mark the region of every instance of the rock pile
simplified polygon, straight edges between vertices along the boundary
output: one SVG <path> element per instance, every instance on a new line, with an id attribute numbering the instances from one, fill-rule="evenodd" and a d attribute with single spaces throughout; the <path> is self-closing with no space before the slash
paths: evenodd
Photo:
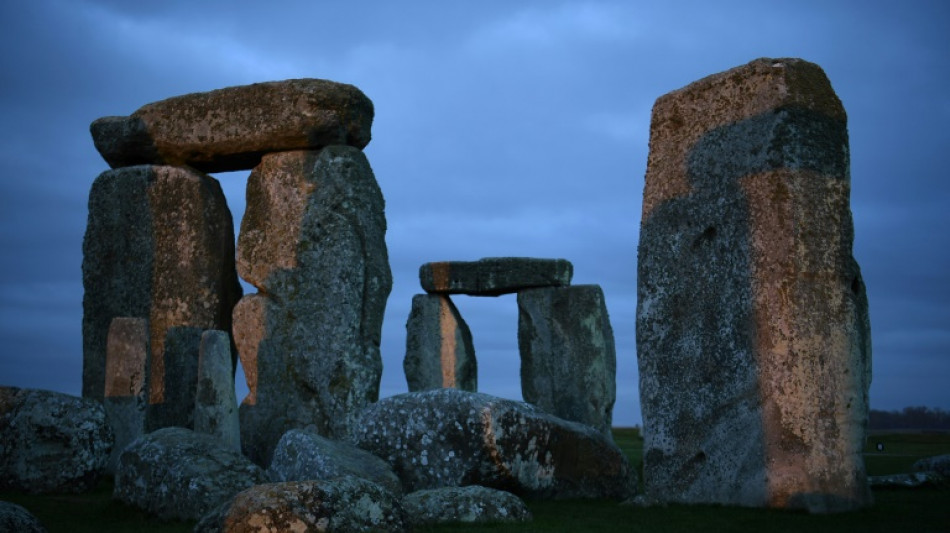
<path id="1" fill-rule="evenodd" d="M 870 376 L 870 334 L 865 287 L 852 253 L 853 228 L 849 204 L 850 182 L 846 114 L 820 67 L 798 59 L 761 59 L 702 80 L 658 98 L 653 110 L 638 256 L 637 347 L 645 439 L 644 477 L 647 496 L 662 502 L 711 503 L 808 509 L 815 512 L 854 509 L 871 503 L 862 458 Z"/>

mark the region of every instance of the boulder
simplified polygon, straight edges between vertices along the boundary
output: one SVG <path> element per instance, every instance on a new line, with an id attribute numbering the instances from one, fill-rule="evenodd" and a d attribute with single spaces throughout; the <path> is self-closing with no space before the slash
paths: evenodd
<path id="1" fill-rule="evenodd" d="M 148 327 L 146 318 L 116 317 L 111 322 L 107 336 L 105 389 L 103 405 L 107 414 L 108 421 L 114 433 L 114 445 L 109 458 L 107 471 L 113 475 L 119 456 L 126 446 L 145 433 L 145 423 L 147 403 L 147 392 L 146 388 L 149 359 Z"/>
<path id="2" fill-rule="evenodd" d="M 527 522 L 532 520 L 532 516 L 523 501 L 512 493 L 480 486 L 472 485 L 463 487 L 449 487 L 416 491 L 403 498 L 402 505 L 413 527 L 446 524 L 461 524 L 510 523 Z"/>
<path id="3" fill-rule="evenodd" d="M 930 488 L 944 488 L 950 485 L 948 478 L 935 471 L 918 471 L 911 473 L 905 473 L 876 476 L 868 476 L 868 481 L 869 487 L 876 489 L 907 489 Z"/>
<path id="4" fill-rule="evenodd" d="M 287 430 L 310 427 L 322 435 L 337 439 L 346 435 L 354 414 L 377 399 L 382 368 L 380 345 L 383 316 L 392 281 L 385 241 L 386 226 L 383 196 L 363 152 L 348 146 L 331 146 L 317 152 L 286 152 L 266 155 L 248 178 L 247 207 L 239 236 L 237 264 L 242 277 L 261 291 L 244 298 L 234 310 L 234 337 L 248 381 L 249 394 L 240 407 L 242 445 L 246 454 L 264 467 L 269 464 L 276 443 Z"/>
<path id="5" fill-rule="evenodd" d="M 932 471 L 950 479 L 950 454 L 929 457 L 918 460 L 912 465 L 912 469 L 916 472 Z"/>
<path id="6" fill-rule="evenodd" d="M 290 150 L 313 149 L 336 144 L 347 144 L 362 148 L 370 141 L 374 109 L 371 101 L 355 86 L 320 79 L 297 79 L 253 84 L 179 96 L 145 105 L 128 116 L 104 117 L 93 122 L 90 129 L 97 150 L 112 168 L 144 164 L 187 165 L 205 172 L 216 172 L 250 169 L 257 165 L 264 154 Z"/>
<path id="7" fill-rule="evenodd" d="M 226 331 L 212 331 L 202 332 L 198 361 L 196 390 L 194 412 L 194 428 L 196 432 L 208 434 L 219 440 L 225 447 L 241 452 L 238 410 L 234 382 L 234 370 L 230 336 Z"/>
<path id="8" fill-rule="evenodd" d="M 653 107 L 638 256 L 637 348 L 644 433 L 644 482 L 647 495 L 661 502 L 724 504 L 806 509 L 813 512 L 852 510 L 871 504 L 863 460 L 871 365 L 870 329 L 865 285 L 852 254 L 853 226 L 849 204 L 850 180 L 846 113 L 820 66 L 797 59 L 758 59 L 749 64 L 705 78 L 659 98 Z"/>
<path id="9" fill-rule="evenodd" d="M 163 381 L 163 401 L 150 401 L 146 415 L 146 432 L 150 433 L 165 427 L 181 427 L 194 430 L 194 419 L 198 378 L 198 366 L 202 334 L 205 330 L 195 327 L 183 327 L 175 326 L 167 329 L 162 356 L 162 366 L 165 377 Z"/>
<path id="10" fill-rule="evenodd" d="M 103 172 L 93 183 L 89 198 L 89 217 L 83 244 L 83 396 L 102 401 L 104 395 L 107 337 L 111 321 L 118 316 L 148 319 L 151 363 L 148 388 L 151 403 L 164 402 L 164 344 L 167 330 L 175 325 L 230 331 L 231 312 L 241 293 L 234 264 L 234 235 L 232 218 L 219 183 L 210 177 L 190 169 L 165 166 L 138 166 Z"/>
<path id="11" fill-rule="evenodd" d="M 470 330 L 449 297 L 441 294 L 418 294 L 413 297 L 410 315 L 406 325 L 407 332 L 406 351 L 403 366 L 410 392 L 441 388 L 456 388 L 472 392 L 477 392 L 477 364 Z"/>
<path id="12" fill-rule="evenodd" d="M 612 413 L 616 395 L 616 355 L 613 334 L 602 289 L 596 285 L 528 289 L 519 292 L 517 298 L 519 313 L 518 339 L 521 358 L 521 372 L 522 392 L 524 400 L 558 417 L 592 426 L 611 440 Z"/>
<path id="13" fill-rule="evenodd" d="M 195 528 L 195 533 L 233 533 L 305 531 L 375 532 L 384 533 L 407 531 L 407 520 L 397 498 L 377 484 L 357 477 L 346 476 L 330 480 L 285 482 L 259 485 L 243 491 L 202 519 Z"/>
<path id="14" fill-rule="evenodd" d="M 46 530 L 35 516 L 26 509 L 19 505 L 10 502 L 0 501 L 0 531 L 14 533 L 46 533 Z"/>
<path id="15" fill-rule="evenodd" d="M 353 428 L 352 443 L 388 461 L 402 481 L 405 492 L 427 489 L 471 485 L 481 485 L 535 498 L 601 498 L 621 500 L 631 495 L 636 485 L 636 475 L 621 450 L 600 432 L 588 426 L 559 419 L 525 403 L 454 389 L 438 389 L 388 397 L 366 408 Z"/>
<path id="16" fill-rule="evenodd" d="M 218 439 L 183 428 L 169 427 L 148 434 L 133 442 L 120 456 L 116 474 L 113 498 L 164 519 L 196 520 L 249 486 L 266 482 L 265 472 L 240 454 L 222 444 Z"/>
<path id="17" fill-rule="evenodd" d="M 17 490 L 33 493 L 67 492 L 76 493 L 93 489 L 106 469 L 114 440 L 113 432 L 108 423 L 105 409 L 100 402 L 50 391 L 0 387 L 0 490 Z"/>
<path id="18" fill-rule="evenodd" d="M 344 442 L 330 440 L 310 431 L 294 429 L 289 431 L 282 436 L 274 452 L 273 459 L 267 471 L 269 478 L 275 482 L 293 481 L 324 480 L 350 475 L 373 481 L 397 496 L 403 494 L 400 481 L 387 462 L 374 455 Z"/>
<path id="19" fill-rule="evenodd" d="M 503 258 L 484 258 L 473 262 L 459 261 L 435 262 L 423 264 L 420 269 L 420 280 L 422 287 L 426 292 L 444 294 L 464 294 L 476 296 L 496 296 L 530 288 L 569 285 L 573 274 L 573 266 L 569 261 L 562 259 L 550 259 L 505 257 Z"/>

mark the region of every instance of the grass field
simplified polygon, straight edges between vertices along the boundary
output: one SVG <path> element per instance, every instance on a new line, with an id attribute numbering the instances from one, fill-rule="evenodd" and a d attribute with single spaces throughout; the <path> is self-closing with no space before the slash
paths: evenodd
<path id="1" fill-rule="evenodd" d="M 446 526 L 416 530 L 430 532 L 595 532 L 640 531 L 654 533 L 686 531 L 806 531 L 810 533 L 833 532 L 950 532 L 950 490 L 919 489 L 874 491 L 875 505 L 859 512 L 831 515 L 809 515 L 804 513 L 711 506 L 677 506 L 642 508 L 619 505 L 613 502 L 569 501 L 529 501 L 528 505 L 534 515 L 534 522 L 520 525 L 462 526 Z M 192 531 L 193 523 L 161 522 L 111 499 L 111 482 L 105 481 L 95 491 L 80 495 L 56 495 L 34 496 L 12 492 L 0 492 L 0 499 L 19 503 L 37 515 L 50 532 L 158 532 L 167 533 Z M 900 433 L 870 436 L 866 450 L 866 464 L 870 475 L 882 475 L 909 471 L 910 465 L 919 458 L 950 453 L 950 434 Z M 636 466 L 641 463 L 642 441 L 635 429 L 620 428 L 614 430 L 616 442 Z M 884 451 L 878 453 L 876 443 L 884 444 Z"/>

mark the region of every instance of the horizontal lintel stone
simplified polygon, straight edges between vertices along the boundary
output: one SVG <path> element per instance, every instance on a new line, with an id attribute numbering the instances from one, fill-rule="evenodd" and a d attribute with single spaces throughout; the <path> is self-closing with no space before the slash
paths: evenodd
<path id="1" fill-rule="evenodd" d="M 472 262 L 459 261 L 434 262 L 423 264 L 420 270 L 420 280 L 422 288 L 428 293 L 453 294 L 464 294 L 476 296 L 496 296 L 531 288 L 569 286 L 573 273 L 573 265 L 565 259 L 545 259 L 537 258 L 505 257 L 503 258 L 485 258 Z"/>

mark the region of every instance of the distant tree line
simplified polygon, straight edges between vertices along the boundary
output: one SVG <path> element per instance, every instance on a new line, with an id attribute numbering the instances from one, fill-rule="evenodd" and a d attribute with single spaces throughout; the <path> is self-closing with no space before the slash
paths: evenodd
<path id="1" fill-rule="evenodd" d="M 931 408 L 920 406 L 906 407 L 900 411 L 884 411 L 871 409 L 869 413 L 869 429 L 874 430 L 901 429 L 944 430 L 950 430 L 950 412 L 937 408 Z"/>

